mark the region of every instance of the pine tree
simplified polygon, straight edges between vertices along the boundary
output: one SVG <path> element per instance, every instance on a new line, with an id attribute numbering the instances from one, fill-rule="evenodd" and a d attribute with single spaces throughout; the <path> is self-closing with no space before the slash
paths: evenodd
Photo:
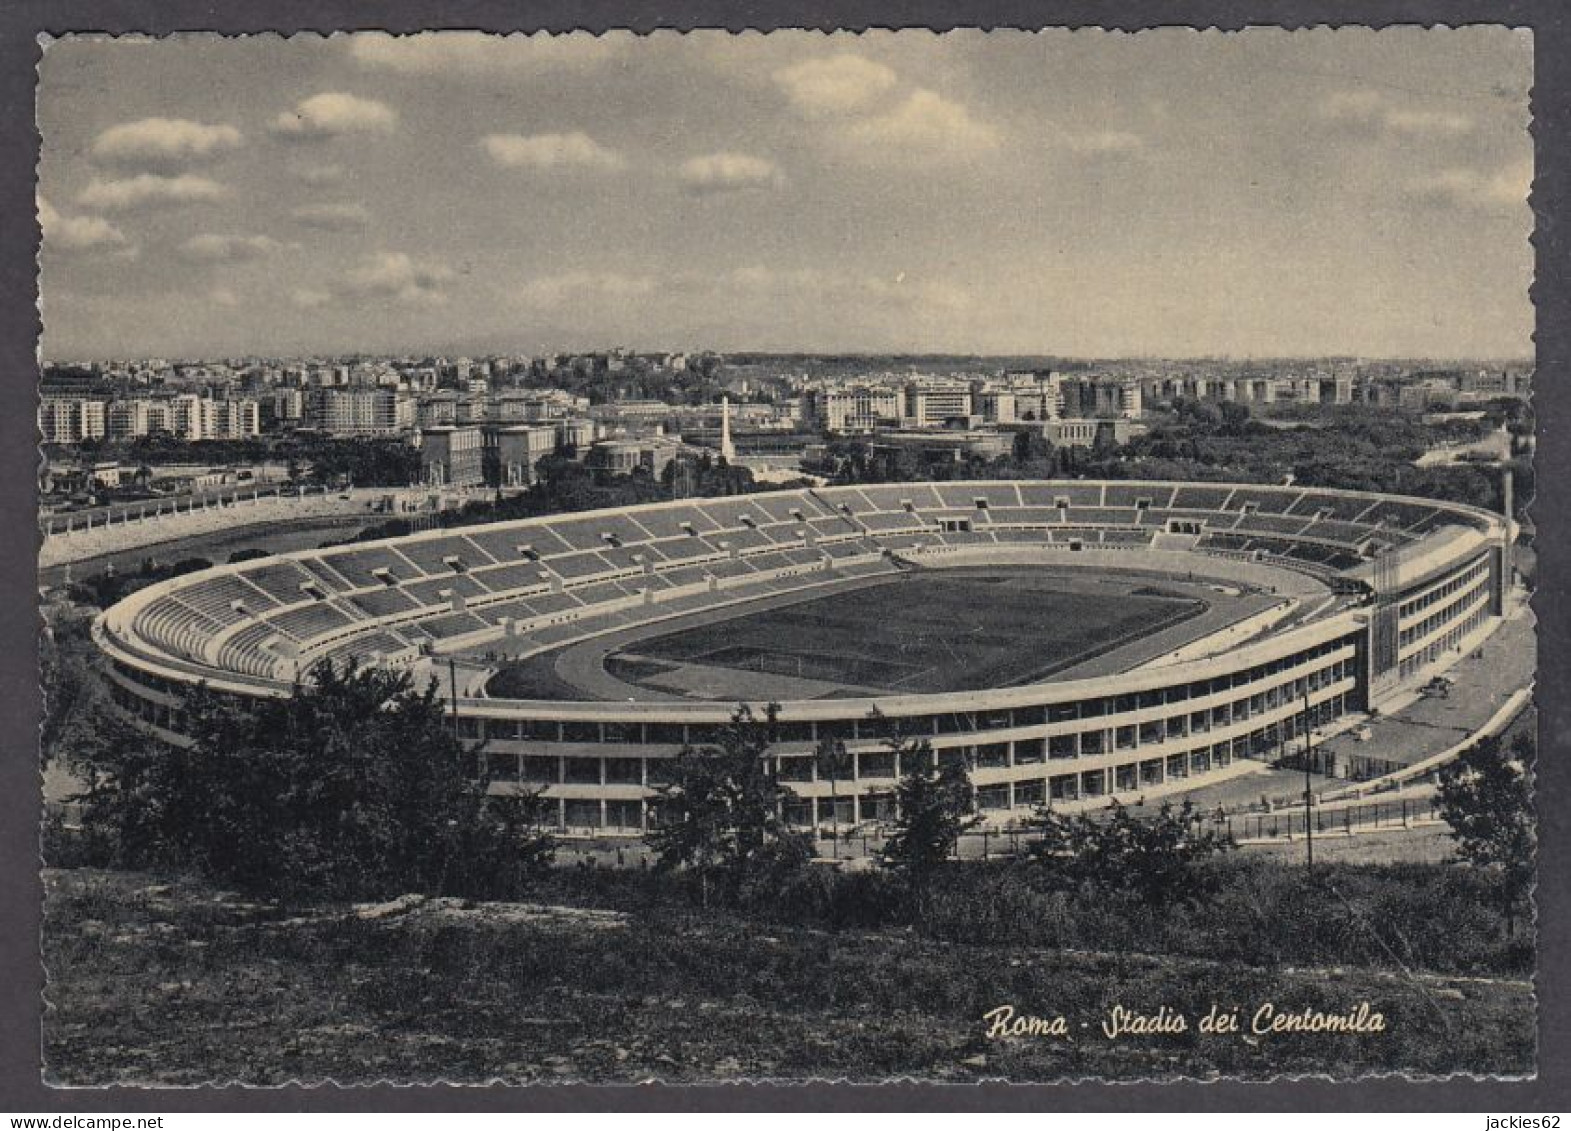
<path id="1" fill-rule="evenodd" d="M 1474 866 L 1497 872 L 1501 879 L 1501 900 L 1508 935 L 1514 933 L 1517 915 L 1526 901 L 1535 878 L 1536 822 L 1532 801 L 1537 747 L 1530 735 L 1520 735 L 1508 749 L 1497 736 L 1484 738 L 1441 769 L 1439 788 L 1442 815 L 1451 828 L 1459 857 Z"/>
<path id="2" fill-rule="evenodd" d="M 745 705 L 739 707 L 712 747 L 682 749 L 673 765 L 673 781 L 662 789 L 659 826 L 648 836 L 662 870 L 689 868 L 698 878 L 700 902 L 708 907 L 717 883 L 728 902 L 747 902 L 765 877 L 777 878 L 811 858 L 811 847 L 805 838 L 786 829 L 780 815 L 788 793 L 778 780 L 769 751 L 778 738 L 778 704 L 770 704 L 761 720 Z"/>
<path id="3" fill-rule="evenodd" d="M 491 799 L 475 753 L 457 739 L 434 683 L 422 693 L 413 690 L 408 674 L 323 664 L 288 698 L 244 702 L 198 689 L 186 695 L 180 729 L 190 740 L 171 744 L 129 728 L 82 755 L 89 788 L 82 798 L 89 833 L 117 846 L 118 862 L 129 867 L 178 867 L 260 894 L 306 899 L 380 898 L 408 892 L 486 896 L 511 894 L 502 880 L 524 876 L 551 857 L 552 839 L 535 825 L 536 801 Z"/>
<path id="4" fill-rule="evenodd" d="M 901 877 L 920 903 L 924 899 L 932 875 L 955 853 L 961 835 L 981 819 L 971 815 L 974 802 L 967 768 L 954 762 L 938 768 L 930 741 L 892 737 L 885 743 L 897 757 L 901 775 L 897 785 L 894 829 L 881 851 L 880 865 Z"/>

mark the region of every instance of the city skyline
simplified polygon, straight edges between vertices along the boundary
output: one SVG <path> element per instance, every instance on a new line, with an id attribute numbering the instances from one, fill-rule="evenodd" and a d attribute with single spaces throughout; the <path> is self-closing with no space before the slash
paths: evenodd
<path id="1" fill-rule="evenodd" d="M 47 358 L 567 351 L 624 343 L 642 349 L 1097 357 L 1523 357 L 1531 354 L 1531 142 L 1526 132 L 1532 43 L 1525 33 L 1475 28 L 1456 31 L 1043 33 L 601 37 L 501 40 L 459 32 L 399 40 L 376 34 L 286 40 L 56 41 L 45 52 L 40 84 L 43 353 Z"/>

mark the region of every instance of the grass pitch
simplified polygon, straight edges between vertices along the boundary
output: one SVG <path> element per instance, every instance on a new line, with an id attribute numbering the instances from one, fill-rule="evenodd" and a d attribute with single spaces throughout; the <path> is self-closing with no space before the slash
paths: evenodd
<path id="1" fill-rule="evenodd" d="M 714 622 L 638 643 L 630 652 L 644 658 L 783 675 L 900 693 L 978 690 L 1039 680 L 1135 639 L 1205 612 L 1206 602 L 1129 583 L 1027 570 L 991 570 L 914 573 L 889 582 Z"/>

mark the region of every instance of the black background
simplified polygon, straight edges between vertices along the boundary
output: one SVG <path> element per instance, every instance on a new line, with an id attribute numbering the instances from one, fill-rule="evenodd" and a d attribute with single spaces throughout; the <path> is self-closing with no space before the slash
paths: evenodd
<path id="1" fill-rule="evenodd" d="M 1569 695 L 1565 558 L 1571 527 L 1571 391 L 1566 373 L 1571 326 L 1565 251 L 1567 151 L 1571 135 L 1571 9 L 1562 0 L 1347 2 L 1032 3 L 1015 0 L 957 3 L 721 2 L 717 0 L 550 0 L 522 5 L 493 0 L 417 0 L 371 3 L 342 0 L 271 0 L 220 5 L 182 0 L 13 0 L 0 8 L 0 531 L 0 669 L 0 1051 L 0 1111 L 39 1115 L 75 1112 L 595 1110 L 1035 1110 L 1470 1111 L 1520 1114 L 1571 1109 L 1571 1009 L 1571 919 L 1568 914 Z M 49 1089 L 39 1081 L 44 981 L 38 946 L 41 899 L 37 849 L 39 811 L 36 556 L 36 271 L 34 83 L 41 33 L 308 32 L 378 28 L 396 32 L 443 28 L 510 30 L 753 28 L 983 27 L 1103 26 L 1130 29 L 1178 24 L 1200 27 L 1433 24 L 1503 23 L 1535 30 L 1536 253 L 1538 494 L 1533 510 L 1538 527 L 1540 687 L 1539 1078 L 1531 1081 L 1373 1079 L 1350 1083 L 1316 1079 L 1267 1083 L 857 1086 L 814 1085 L 473 1088 L 353 1088 Z"/>

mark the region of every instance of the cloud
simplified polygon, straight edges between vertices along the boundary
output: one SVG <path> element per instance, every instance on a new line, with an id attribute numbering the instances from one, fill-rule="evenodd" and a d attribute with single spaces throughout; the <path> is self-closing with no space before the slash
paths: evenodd
<path id="1" fill-rule="evenodd" d="M 657 282 L 652 276 L 605 272 L 573 271 L 532 280 L 517 290 L 516 296 L 523 305 L 538 308 L 557 308 L 567 303 L 598 299 L 624 300 L 645 297 L 654 293 Z"/>
<path id="2" fill-rule="evenodd" d="M 338 297 L 390 299 L 405 302 L 442 303 L 446 301 L 445 286 L 453 277 L 453 273 L 443 265 L 414 258 L 403 252 L 380 252 L 367 257 L 363 263 L 347 272 L 333 288 Z"/>
<path id="3" fill-rule="evenodd" d="M 345 169 L 339 164 L 316 164 L 296 167 L 291 170 L 295 178 L 305 184 L 318 187 L 338 184 L 345 178 Z"/>
<path id="4" fill-rule="evenodd" d="M 1072 133 L 1064 135 L 1062 142 L 1066 148 L 1076 153 L 1109 155 L 1134 153 L 1144 148 L 1145 142 L 1141 136 L 1132 132 L 1119 130 L 1101 130 L 1082 133 Z"/>
<path id="5" fill-rule="evenodd" d="M 173 173 L 192 165 L 204 163 L 240 147 L 243 135 L 235 127 L 223 124 L 209 125 L 190 120 L 150 117 L 113 126 L 98 134 L 90 149 L 90 156 L 97 164 L 139 171 Z"/>
<path id="6" fill-rule="evenodd" d="M 397 124 L 397 114 L 384 103 L 339 92 L 330 92 L 316 95 L 300 101 L 293 110 L 284 112 L 273 119 L 269 128 L 278 137 L 288 140 L 320 140 L 352 134 L 383 134 L 391 132 Z"/>
<path id="7" fill-rule="evenodd" d="M 123 254 L 135 254 L 135 249 L 120 230 L 107 220 L 96 216 L 66 216 L 60 213 L 46 199 L 39 197 L 37 204 L 45 249 L 71 253 L 99 251 L 117 251 Z"/>
<path id="8" fill-rule="evenodd" d="M 1418 203 L 1454 209 L 1498 211 L 1519 210 L 1525 215 L 1533 177 L 1531 160 L 1491 173 L 1464 167 L 1449 168 L 1431 175 L 1412 179 L 1405 186 L 1406 196 Z"/>
<path id="9" fill-rule="evenodd" d="M 811 303 L 841 310 L 889 313 L 893 311 L 922 311 L 929 315 L 958 314 L 970 306 L 969 294 L 957 287 L 938 280 L 909 279 L 903 272 L 893 278 L 810 268 L 785 270 L 759 265 L 737 267 L 719 277 L 723 286 L 732 293 L 739 292 L 781 303 Z"/>
<path id="10" fill-rule="evenodd" d="M 819 117 L 861 110 L 892 90 L 898 80 L 895 72 L 886 66 L 853 54 L 841 54 L 828 58 L 807 60 L 778 70 L 773 76 L 793 107 L 808 117 Z"/>
<path id="11" fill-rule="evenodd" d="M 730 152 L 720 152 L 689 159 L 678 168 L 678 178 L 686 191 L 695 195 L 705 195 L 776 187 L 783 183 L 783 175 L 773 161 L 745 154 Z"/>
<path id="12" fill-rule="evenodd" d="M 217 263 L 242 262 L 266 257 L 284 249 L 286 245 L 266 235 L 236 235 L 205 233 L 190 238 L 180 245 L 179 251 L 186 258 L 200 262 Z"/>
<path id="13" fill-rule="evenodd" d="M 1471 132 L 1476 124 L 1470 115 L 1453 111 L 1403 106 L 1377 90 L 1336 91 L 1325 97 L 1319 105 L 1319 115 L 1323 120 L 1363 129 L 1417 136 L 1459 136 Z"/>
<path id="14" fill-rule="evenodd" d="M 903 274 L 891 278 L 816 268 L 784 269 L 760 265 L 746 265 L 713 272 L 678 271 L 660 275 L 575 270 L 536 278 L 514 292 L 518 303 L 539 313 L 570 311 L 575 318 L 599 321 L 624 317 L 630 310 L 646 310 L 680 325 L 722 309 L 746 321 L 764 317 L 855 322 L 862 318 L 875 322 L 913 318 L 921 323 L 944 322 L 966 315 L 972 305 L 969 294 L 943 281 L 909 279 Z"/>
<path id="15" fill-rule="evenodd" d="M 947 100 L 930 90 L 918 89 L 893 108 L 883 112 L 851 121 L 838 131 L 835 140 L 851 156 L 871 162 L 903 157 L 921 162 L 958 161 L 976 158 L 996 150 L 1000 143 L 999 132 L 993 125 L 974 118 L 963 105 Z"/>
<path id="16" fill-rule="evenodd" d="M 169 177 L 152 174 L 140 174 L 131 178 L 118 180 L 93 180 L 77 197 L 78 203 L 84 207 L 103 212 L 130 212 L 155 208 L 216 201 L 228 195 L 228 187 L 205 177 L 190 175 Z"/>
<path id="17" fill-rule="evenodd" d="M 302 205 L 292 210 L 290 216 L 296 222 L 306 227 L 329 231 L 342 231 L 362 229 L 369 225 L 371 217 L 365 206 L 359 203 L 325 203 Z"/>
<path id="18" fill-rule="evenodd" d="M 373 300 L 442 307 L 447 301 L 446 287 L 455 275 L 445 265 L 399 252 L 382 251 L 365 256 L 357 265 L 337 277 L 315 285 L 295 288 L 290 293 L 290 302 L 299 309 L 314 309 Z"/>
<path id="19" fill-rule="evenodd" d="M 357 33 L 349 37 L 350 57 L 365 67 L 413 75 L 501 78 L 528 77 L 538 73 L 568 71 L 600 65 L 621 55 L 628 37 L 621 35 L 596 36 L 580 32 L 557 35 L 547 33 L 498 35 L 465 31 L 442 31 L 395 37 L 385 33 Z"/>
<path id="20" fill-rule="evenodd" d="M 584 133 L 575 131 L 568 133 L 547 133 L 531 135 L 509 134 L 489 134 L 480 143 L 493 162 L 504 168 L 523 168 L 547 170 L 577 168 L 614 171 L 625 167 L 625 160 L 619 153 L 603 146 Z"/>

